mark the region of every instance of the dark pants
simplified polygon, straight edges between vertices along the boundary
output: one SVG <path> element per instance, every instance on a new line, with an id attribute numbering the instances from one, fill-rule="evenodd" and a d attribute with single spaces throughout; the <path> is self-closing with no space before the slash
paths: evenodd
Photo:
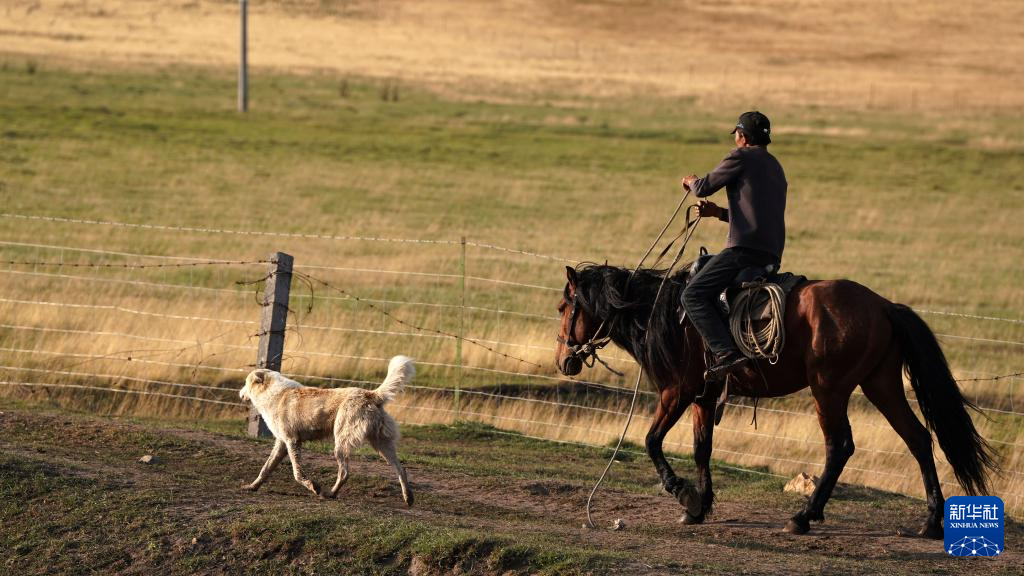
<path id="1" fill-rule="evenodd" d="M 682 301 L 688 317 L 703 337 L 707 344 L 716 355 L 731 351 L 738 351 L 726 323 L 721 317 L 716 304 L 722 291 L 729 287 L 743 269 L 754 266 L 765 266 L 779 263 L 779 259 L 769 253 L 741 247 L 733 247 L 724 250 L 712 258 L 687 284 L 683 292 Z"/>

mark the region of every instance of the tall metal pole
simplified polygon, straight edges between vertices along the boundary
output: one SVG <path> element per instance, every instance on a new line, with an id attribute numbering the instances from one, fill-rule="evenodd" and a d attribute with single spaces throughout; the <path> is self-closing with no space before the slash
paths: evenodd
<path id="1" fill-rule="evenodd" d="M 238 112 L 246 112 L 248 108 L 248 88 L 247 29 L 247 12 L 248 0 L 240 0 L 240 56 L 238 86 Z"/>

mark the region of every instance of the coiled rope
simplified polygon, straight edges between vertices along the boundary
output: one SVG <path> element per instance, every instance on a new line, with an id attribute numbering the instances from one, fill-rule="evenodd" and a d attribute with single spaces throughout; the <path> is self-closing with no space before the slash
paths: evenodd
<path id="1" fill-rule="evenodd" d="M 747 357 L 767 359 L 771 364 L 775 364 L 783 348 L 785 337 L 783 326 L 785 307 L 785 295 L 779 284 L 765 283 L 759 286 L 742 290 L 734 298 L 730 315 L 730 330 L 741 352 Z M 767 295 L 770 318 L 766 321 L 752 319 L 752 314 L 758 295 L 763 293 Z M 765 322 L 761 328 L 755 328 L 755 322 Z"/>

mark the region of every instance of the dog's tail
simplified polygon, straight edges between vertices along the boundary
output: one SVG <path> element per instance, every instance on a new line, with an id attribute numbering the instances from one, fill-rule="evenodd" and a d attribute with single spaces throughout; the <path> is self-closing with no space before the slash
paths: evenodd
<path id="1" fill-rule="evenodd" d="M 389 364 L 388 373 L 384 381 L 375 391 L 376 395 L 380 398 L 382 402 L 387 402 L 391 400 L 399 393 L 403 390 L 404 386 L 412 380 L 415 375 L 415 367 L 413 359 L 408 357 L 399 355 L 392 358 Z"/>

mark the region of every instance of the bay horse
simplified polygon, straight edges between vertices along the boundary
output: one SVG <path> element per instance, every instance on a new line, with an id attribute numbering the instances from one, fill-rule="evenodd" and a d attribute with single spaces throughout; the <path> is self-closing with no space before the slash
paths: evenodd
<path id="1" fill-rule="evenodd" d="M 782 397 L 810 386 L 826 448 L 825 470 L 806 505 L 787 522 L 785 530 L 798 535 L 810 531 L 810 521 L 824 521 L 824 508 L 855 446 L 847 412 L 849 400 L 857 385 L 903 440 L 920 467 L 927 499 L 927 516 L 917 535 L 941 540 L 944 499 L 933 458 L 931 428 L 966 494 L 987 494 L 987 474 L 996 467 L 992 450 L 976 429 L 966 408 L 977 408 L 963 397 L 933 332 L 910 307 L 891 302 L 856 282 L 841 280 L 807 280 L 788 294 L 785 310 L 786 345 L 775 365 L 757 360 L 757 373 L 750 369 L 731 377 L 729 393 L 750 398 Z M 689 321 L 680 322 L 676 309 L 688 276 L 688 267 L 668 278 L 656 306 L 654 300 L 666 272 L 589 264 L 566 268 L 567 280 L 559 307 L 561 320 L 555 361 L 563 375 L 576 376 L 606 338 L 625 350 L 642 366 L 657 389 L 660 398 L 644 444 L 665 489 L 685 507 L 682 523 L 699 525 L 711 513 L 714 502 L 710 465 L 717 393 L 704 395 L 705 352 L 702 338 Z M 691 404 L 697 483 L 676 476 L 662 452 L 663 439 Z M 905 369 L 928 427 L 923 426 L 909 405 L 901 377 Z"/>

